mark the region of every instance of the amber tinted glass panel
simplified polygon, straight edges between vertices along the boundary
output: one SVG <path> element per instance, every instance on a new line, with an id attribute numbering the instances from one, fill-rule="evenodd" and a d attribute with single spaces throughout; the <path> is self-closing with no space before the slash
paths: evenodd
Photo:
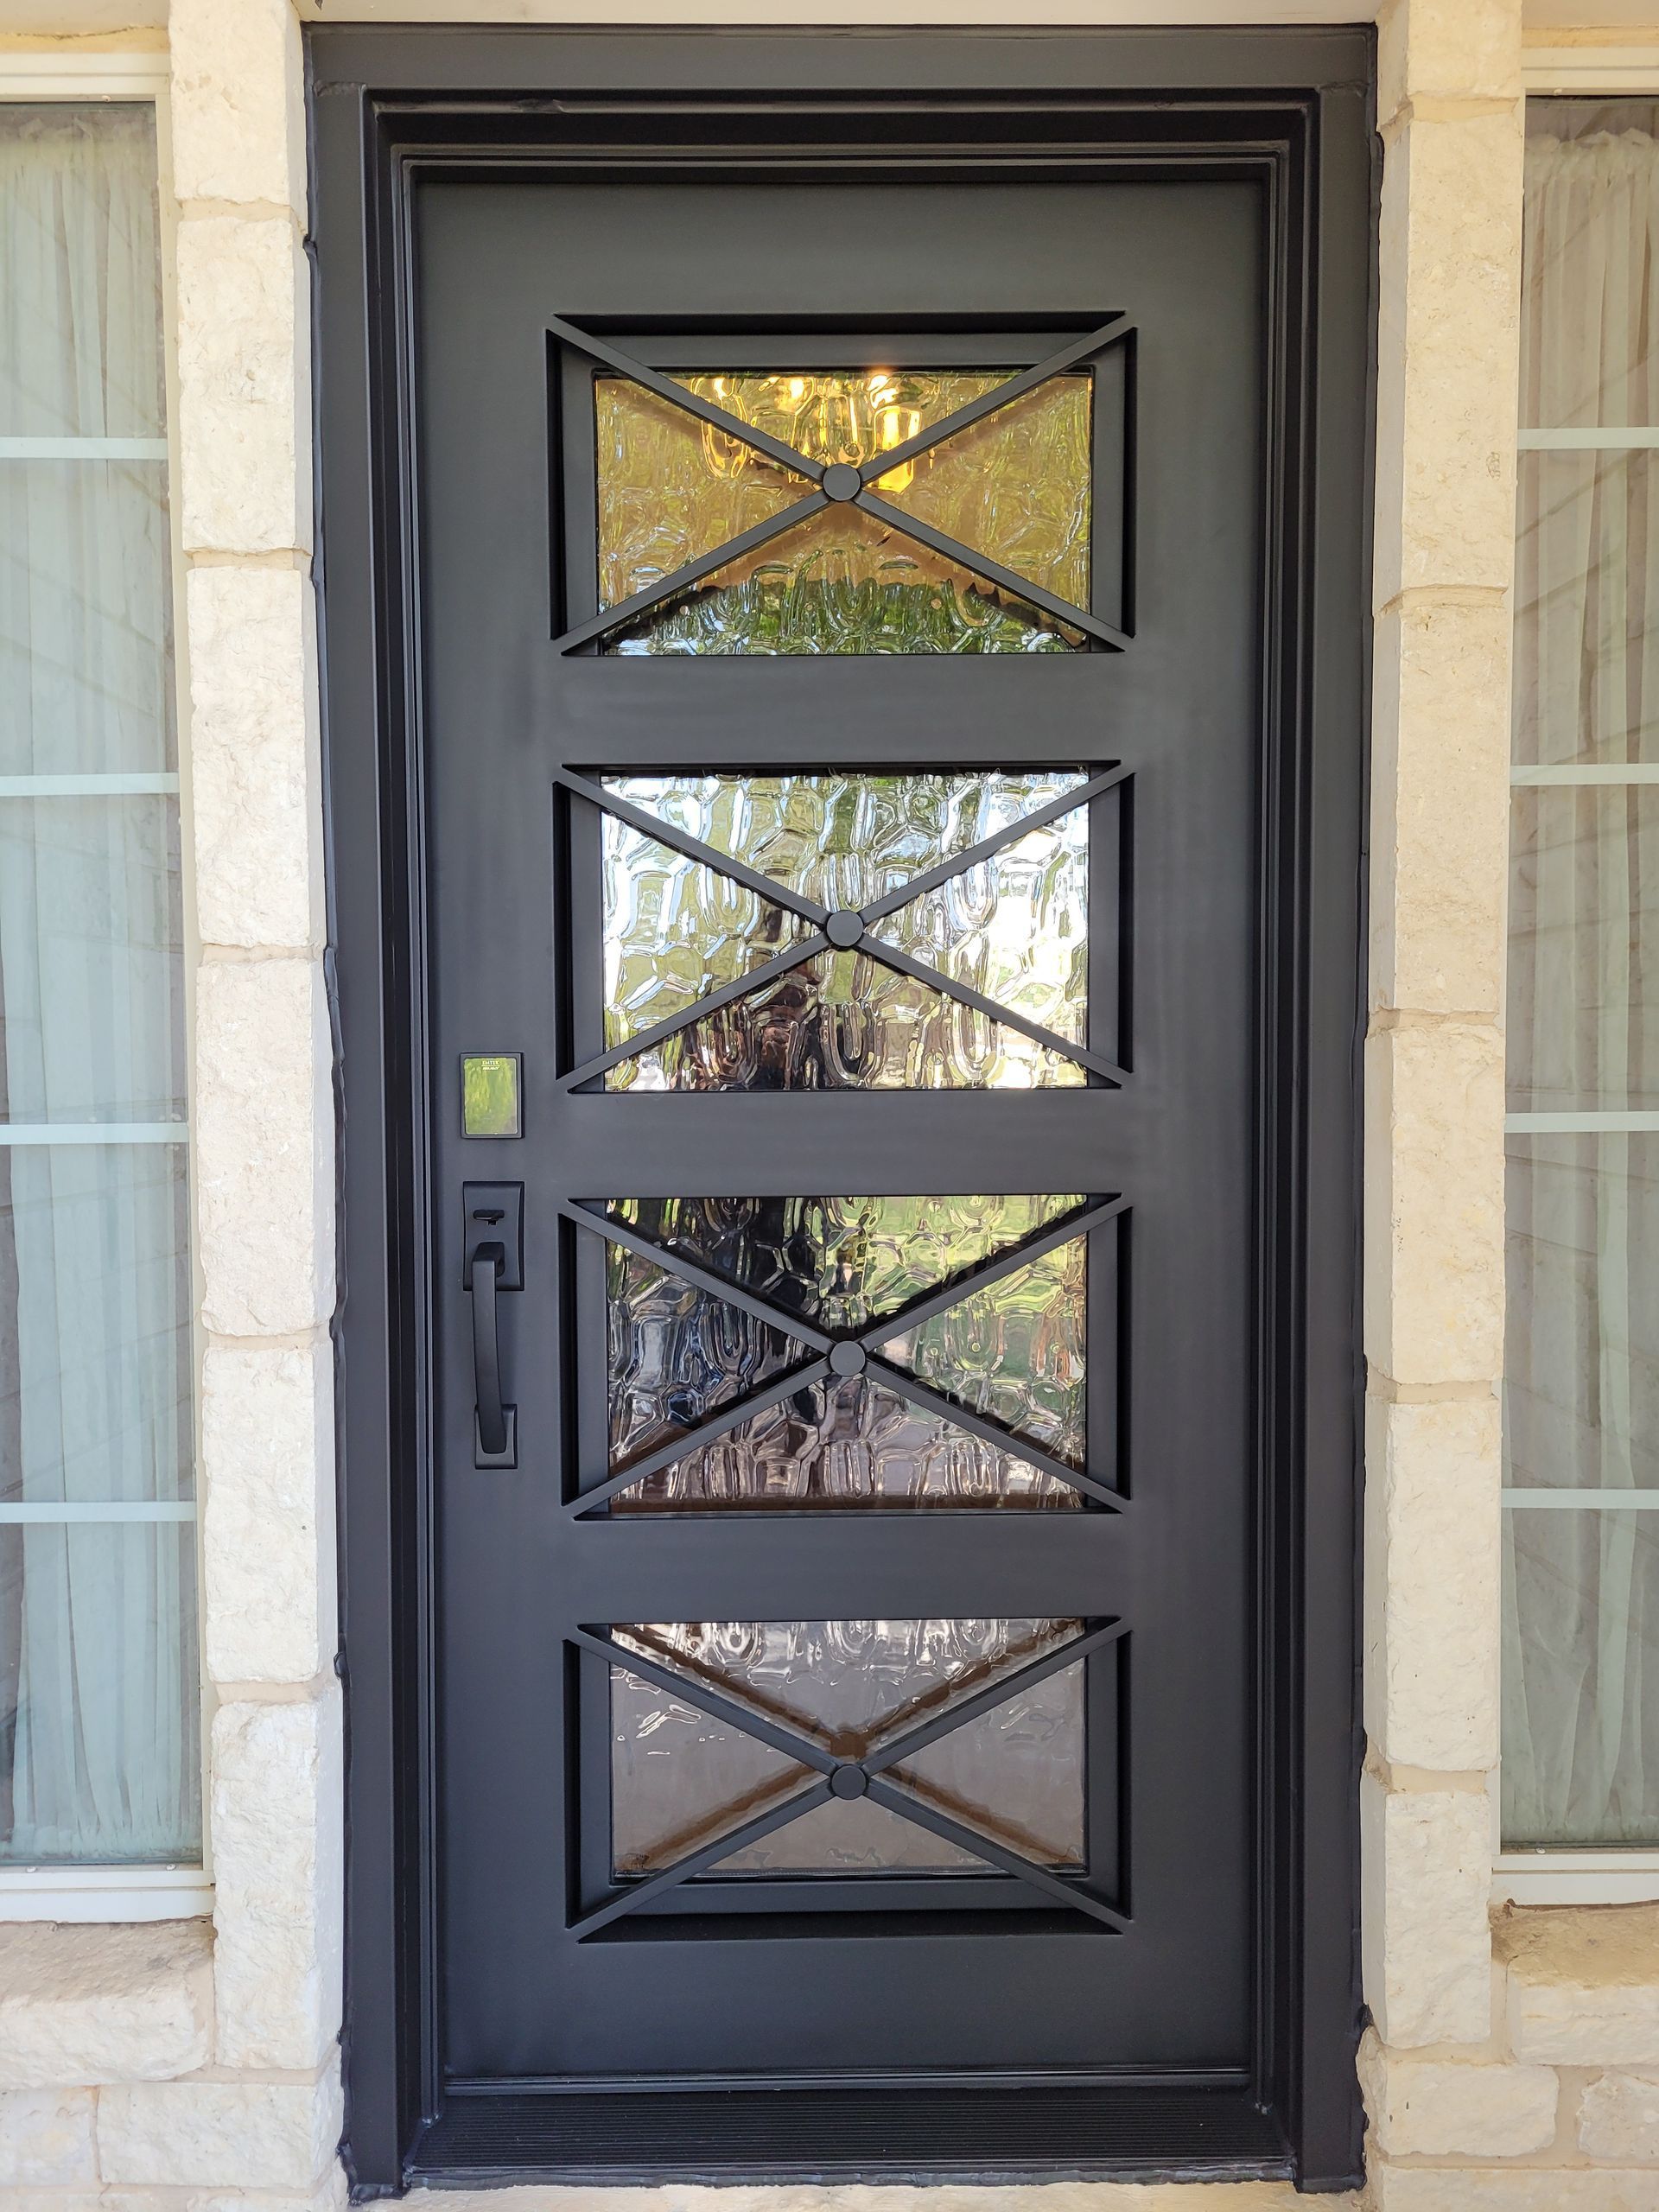
<path id="1" fill-rule="evenodd" d="M 708 1415 L 810 1357 L 806 1346 L 772 1326 L 620 1246 L 607 1244 L 610 1463 L 619 1470 L 696 1427 Z"/>
<path id="2" fill-rule="evenodd" d="M 610 1047 L 683 1012 L 703 995 L 772 957 L 804 933 L 806 926 L 792 912 L 757 895 L 726 875 L 690 859 L 607 813 L 603 832 L 605 1042 Z"/>
<path id="3" fill-rule="evenodd" d="M 1017 1434 L 1028 1438 L 1071 1466 L 1084 1466 L 1085 1434 L 1086 1242 L 1080 1237 L 974 1292 L 956 1304 L 882 1344 L 880 1356 L 908 1369 L 936 1390 Z"/>
<path id="4" fill-rule="evenodd" d="M 753 448 L 627 379 L 600 377 L 595 386 L 600 607 L 614 606 L 805 495 L 812 487 L 809 479 L 793 474 Z"/>
<path id="5" fill-rule="evenodd" d="M 1079 1086 L 1086 1080 L 1081 1065 L 860 951 L 823 953 L 748 995 L 696 1020 L 654 1048 L 619 1064 L 606 1076 L 607 1088 L 662 1090 L 786 1090 L 836 1089 L 1058 1088 Z"/>
<path id="6" fill-rule="evenodd" d="M 872 487 L 879 496 L 1068 601 L 1086 607 L 1090 599 L 1091 488 L 1090 378 L 1084 373 L 1053 378 L 875 480 Z"/>
<path id="7" fill-rule="evenodd" d="M 933 427 L 967 403 L 989 394 L 1017 372 L 1006 369 L 959 370 L 876 370 L 796 372 L 776 373 L 677 374 L 674 380 L 818 463 L 862 463 Z"/>
<path id="8" fill-rule="evenodd" d="M 612 1201 L 609 1217 L 790 1313 L 835 1332 L 855 1332 L 957 1280 L 1056 1222 L 1083 1202 L 1077 1194 L 1020 1194 L 635 1199 Z"/>
<path id="9" fill-rule="evenodd" d="M 861 1758 L 1064 1643 L 1081 1630 L 1077 1620 L 938 1620 L 634 1624 L 614 1628 L 614 1638 L 846 1758 Z M 760 1744 L 743 1751 L 737 1730 L 703 1718 L 685 1702 L 617 1667 L 612 1675 L 613 1860 L 619 1875 L 651 1870 L 729 1832 L 811 1778 Z M 946 1754 L 951 1734 L 899 1765 L 894 1778 L 969 1826 L 1057 1865 L 1082 1861 L 1082 1666 L 1063 1669 L 963 1727 L 959 1747 Z M 975 1863 L 965 1852 L 892 1815 L 879 1822 L 856 1817 L 879 1808 L 857 1801 L 823 1808 L 718 1863 L 720 1873 L 955 1871 Z"/>
<path id="10" fill-rule="evenodd" d="M 1084 371 L 1050 379 L 874 480 L 879 495 L 1074 603 L 1088 605 L 1090 565 L 1091 377 Z M 600 378 L 597 389 L 601 496 L 601 603 L 613 605 L 799 498 L 809 484 L 732 436 L 620 378 Z M 677 375 L 675 381 L 815 461 L 865 463 L 906 443 L 1006 381 L 1014 371 L 877 371 Z"/>
<path id="11" fill-rule="evenodd" d="M 954 561 L 929 550 L 879 518 L 850 505 L 822 508 L 646 613 L 607 641 L 602 650 L 622 655 L 731 655 L 1002 653 L 1081 650 L 1085 635 Z"/>

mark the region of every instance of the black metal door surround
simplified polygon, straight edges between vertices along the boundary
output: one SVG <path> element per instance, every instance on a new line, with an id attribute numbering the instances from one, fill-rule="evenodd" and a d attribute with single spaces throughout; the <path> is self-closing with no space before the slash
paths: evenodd
<path id="1" fill-rule="evenodd" d="M 329 830 L 344 1077 L 341 1464 L 349 1760 L 348 2155 L 360 2190 L 429 2181 L 1287 2172 L 1328 2187 L 1353 2174 L 1353 1203 L 1369 47 L 1359 35 L 929 36 L 391 33 L 315 33 Z"/>

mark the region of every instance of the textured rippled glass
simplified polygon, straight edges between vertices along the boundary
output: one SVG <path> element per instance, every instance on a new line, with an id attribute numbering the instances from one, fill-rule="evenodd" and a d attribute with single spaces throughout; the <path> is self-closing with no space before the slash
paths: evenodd
<path id="1" fill-rule="evenodd" d="M 1090 504 L 1090 376 L 1079 371 L 1046 382 L 875 481 L 880 496 L 1076 603 L 1088 604 Z M 601 377 L 595 385 L 600 607 L 613 607 L 800 499 L 811 481 L 627 379 Z M 675 381 L 816 461 L 861 463 L 899 446 L 1007 379 L 1014 371 L 878 371 L 680 374 Z"/>
<path id="2" fill-rule="evenodd" d="M 1071 1466 L 1084 1465 L 1086 1400 L 1086 1239 L 1077 1238 L 983 1287 L 880 1346 L 881 1357 L 905 1366 L 935 1389 L 1014 1433 L 1028 1438 Z"/>
<path id="3" fill-rule="evenodd" d="M 1017 771 L 990 769 L 893 775 L 842 771 L 831 774 L 693 774 L 613 776 L 605 779 L 605 788 L 719 851 L 831 908 L 860 908 L 875 901 L 1084 783 L 1084 772 L 1077 767 Z"/>
<path id="4" fill-rule="evenodd" d="M 624 1247 L 607 1244 L 610 1456 L 617 1470 L 694 1428 L 711 1413 L 810 1357 L 808 1347 L 735 1306 L 726 1303 Z"/>
<path id="5" fill-rule="evenodd" d="M 1018 1089 L 1077 1087 L 1086 1080 L 1082 1065 L 861 951 L 823 953 L 746 996 L 726 1005 L 608 1071 L 607 1088 L 652 1090 L 793 1090 L 832 1089 Z"/>
<path id="6" fill-rule="evenodd" d="M 1079 772 L 912 776 L 610 778 L 607 788 L 721 851 L 830 906 L 864 906 L 1080 784 Z M 1089 819 L 1082 806 L 1027 834 L 880 921 L 872 933 L 1075 1043 L 1086 1040 Z M 603 835 L 607 1045 L 617 1045 L 772 957 L 804 933 L 796 917 L 608 816 Z M 663 1051 L 651 1068 L 627 1065 L 612 1074 L 611 1088 L 741 1087 L 677 1079 L 683 1049 Z M 879 977 L 889 1019 L 951 1026 L 939 1005 Z M 1003 1059 L 1025 1065 L 1027 1081 L 1073 1082 L 1033 1047 L 1002 1036 L 994 1041 Z M 734 1031 L 743 1050 L 758 1050 L 751 1015 L 700 1041 L 699 1065 L 717 1065 Z M 773 1009 L 774 1025 L 800 1020 L 799 988 Z M 956 1027 L 982 1052 L 988 1040 L 958 1020 Z M 909 1039 L 892 1037 L 884 1066 Z"/>
<path id="7" fill-rule="evenodd" d="M 604 641 L 603 652 L 622 655 L 894 655 L 1077 651 L 1086 645 L 1084 633 L 945 556 L 934 553 L 879 518 L 849 505 L 822 508 L 650 610 Z"/>
<path id="8" fill-rule="evenodd" d="M 730 878 L 670 849 L 607 813 L 603 817 L 605 1045 L 611 1047 L 682 1012 L 702 996 L 777 955 L 805 932 L 806 926 L 796 914 L 757 895 Z"/>
<path id="9" fill-rule="evenodd" d="M 933 1620 L 634 1624 L 614 1628 L 616 1640 L 810 1738 L 841 1758 L 860 1758 L 1051 1651 L 1080 1631 L 1077 1620 Z M 730 1832 L 810 1781 L 812 1773 L 619 1666 L 612 1669 L 613 1854 L 618 1875 L 645 1873 Z M 893 1778 L 968 1826 L 1049 1864 L 1079 1865 L 1084 1855 L 1082 1664 L 1076 1664 L 1028 1688 L 894 1768 Z M 718 1862 L 718 1873 L 941 1871 L 979 1865 L 966 1853 L 893 1815 L 871 1821 L 867 1801 L 836 1801 Z"/>
<path id="10" fill-rule="evenodd" d="M 608 1217 L 776 1306 L 831 1332 L 856 1332 L 1012 1249 L 1083 1203 L 1078 1194 L 1045 1194 L 661 1198 L 612 1200 Z"/>
<path id="11" fill-rule="evenodd" d="M 1030 832 L 878 922 L 871 933 L 1077 1045 L 1087 1041 L 1089 821 L 1085 807 Z"/>
<path id="12" fill-rule="evenodd" d="M 971 1271 L 1060 1217 L 1081 1201 L 1074 1194 L 621 1200 L 607 1208 L 611 1217 L 779 1307 L 830 1331 L 857 1331 Z M 1078 1494 L 1019 1457 L 912 1405 L 868 1376 L 804 1387 L 616 1497 L 613 1511 L 847 1505 L 1077 1507 Z M 807 1356 L 802 1344 L 613 1245 L 608 1287 L 613 1464 L 620 1467 Z"/>
<path id="13" fill-rule="evenodd" d="M 1090 595 L 1091 498 L 1090 378 L 1084 372 L 1049 379 L 873 483 L 874 493 L 1076 605 L 1088 607 Z"/>
<path id="14" fill-rule="evenodd" d="M 807 1386 L 619 1495 L 612 1502 L 612 1511 L 864 1508 L 1079 1508 L 1080 1494 L 1010 1451 L 982 1441 L 954 1424 L 920 1409 L 868 1376 Z"/>

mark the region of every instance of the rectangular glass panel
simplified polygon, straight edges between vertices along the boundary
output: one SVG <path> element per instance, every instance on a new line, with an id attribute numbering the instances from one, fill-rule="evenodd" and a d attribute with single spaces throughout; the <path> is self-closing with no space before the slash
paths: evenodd
<path id="1" fill-rule="evenodd" d="M 1568 449 L 1522 452 L 1519 456 L 1514 680 L 1514 758 L 1518 766 L 1659 761 L 1659 451 Z"/>
<path id="2" fill-rule="evenodd" d="M 1510 979 L 1509 1104 L 1516 1112 L 1659 1108 L 1659 1001 L 1650 1028 L 1645 996 L 1650 986 L 1659 992 L 1659 784 L 1518 786 L 1512 794 Z"/>
<path id="3" fill-rule="evenodd" d="M 1653 1294 L 1652 1253 L 1659 1247 L 1659 1133 L 1510 1136 L 1507 1191 L 1510 1294 L 1505 1367 L 1506 1482 L 1512 1489 L 1659 1490 L 1659 1301 Z"/>
<path id="4" fill-rule="evenodd" d="M 604 1077 L 609 1090 L 747 1090 L 1075 1087 L 1086 1079 L 1079 1061 L 882 960 L 884 944 L 1077 1046 L 1088 1041 L 1089 808 L 1083 804 L 1020 835 L 870 924 L 860 946 L 820 951 L 618 1063 Z M 871 906 L 1081 786 L 1082 769 L 908 774 L 632 776 L 605 779 L 616 796 L 800 895 L 845 912 Z M 810 926 L 783 906 L 610 815 L 602 831 L 606 1046 L 623 1045 L 800 944 Z"/>
<path id="5" fill-rule="evenodd" d="M 626 653 L 885 653 L 1079 650 L 1084 634 L 862 510 L 819 510 L 753 552 L 721 568 L 613 637 L 603 650 Z M 876 495 L 993 561 L 1077 605 L 1088 605 L 1091 511 L 1090 373 L 1082 370 L 1052 378 L 878 479 Z M 812 493 L 812 480 L 623 378 L 595 380 L 600 605 L 615 606 Z M 1014 371 L 877 370 L 679 374 L 677 382 L 816 462 L 864 463 L 895 448 L 1009 378 Z"/>
<path id="6" fill-rule="evenodd" d="M 618 1625 L 616 1640 L 847 1759 L 860 1759 L 1053 1651 L 1082 1631 L 1077 1620 L 925 1620 L 900 1621 L 664 1623 Z M 655 1871 L 733 1831 L 812 1782 L 813 1770 L 621 1666 L 612 1668 L 612 1814 L 613 1866 L 619 1877 Z M 1013 1690 L 1008 1700 L 895 1764 L 894 1783 L 969 1828 L 1045 1864 L 1078 1866 L 1084 1862 L 1084 1667 L 1081 1662 Z M 715 1874 L 934 1872 L 982 1867 L 971 1853 L 883 1808 L 855 1798 L 816 1808 L 717 1863 Z"/>
<path id="7" fill-rule="evenodd" d="M 1021 1438 L 1080 1469 L 1084 1464 L 1086 1243 L 1081 1236 L 976 1288 L 975 1273 L 1061 1220 L 1082 1202 L 1076 1194 L 615 1200 L 610 1217 L 776 1309 L 773 1324 L 620 1244 L 609 1245 L 607 1282 L 611 1465 L 620 1471 L 680 1438 L 685 1452 L 616 1497 L 613 1511 L 862 1506 L 1078 1508 L 1077 1491 L 1019 1452 Z M 811 1382 L 700 1441 L 699 1426 L 813 1358 L 790 1320 L 843 1335 L 864 1331 L 890 1314 L 896 1327 L 877 1351 L 888 1370 Z M 895 1368 L 1008 1432 L 1005 1446 L 907 1398 Z M 954 1283 L 960 1295 L 940 1313 L 904 1330 L 903 1308 Z"/>
<path id="8" fill-rule="evenodd" d="M 200 1847 L 189 1252 L 181 875 L 154 120 L 143 104 L 0 106 L 0 233 L 4 242 L 8 342 L 0 348 L 0 1858 L 14 1863 L 190 1860 Z"/>
<path id="9" fill-rule="evenodd" d="M 1506 1626 L 1503 1831 L 1509 1847 L 1640 1846 L 1651 1843 L 1659 1808 L 1659 1513 L 1650 1511 L 1520 1510 L 1505 1515 Z"/>
<path id="10" fill-rule="evenodd" d="M 1503 1830 L 1515 1847 L 1649 1845 L 1659 1840 L 1659 1744 L 1653 1743 L 1655 1620 L 1648 1607 L 1659 1515 L 1620 1505 L 1621 1496 L 1659 1493 L 1659 1287 L 1656 1208 L 1659 1133 L 1617 1126 L 1659 1110 L 1659 1049 L 1649 1042 L 1645 977 L 1659 950 L 1646 874 L 1659 865 L 1659 789 L 1640 779 L 1657 760 L 1659 479 L 1639 436 L 1659 421 L 1651 271 L 1659 205 L 1659 111 L 1653 104 L 1547 100 L 1529 104 L 1521 420 L 1525 428 L 1518 496 L 1509 1014 L 1509 1279 L 1504 1408 L 1506 1489 Z"/>
<path id="11" fill-rule="evenodd" d="M 0 1772 L 0 1863 L 17 1865 L 178 1863 L 200 1852 L 200 1766 L 194 1521 L 0 1524 L 0 1616 L 8 1631 L 0 1648 L 0 1740 L 9 1754 Z"/>
<path id="12" fill-rule="evenodd" d="M 185 1116 L 182 925 L 177 800 L 169 796 L 54 796 L 36 799 L 0 798 L 0 1030 L 5 1043 L 0 1073 L 0 1120 L 27 1122 L 182 1122 Z"/>

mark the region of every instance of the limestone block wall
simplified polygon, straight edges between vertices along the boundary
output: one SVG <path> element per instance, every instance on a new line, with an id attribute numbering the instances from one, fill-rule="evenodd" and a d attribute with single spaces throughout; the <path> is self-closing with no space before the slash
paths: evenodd
<path id="1" fill-rule="evenodd" d="M 188 569 L 179 628 L 190 691 L 187 743 L 201 944 L 196 993 L 197 1189 L 206 1366 L 202 1418 L 205 1651 L 211 1726 L 210 1824 L 217 1906 L 204 1922 L 137 1928 L 0 1927 L 0 2190 L 31 2212 L 320 2212 L 342 2197 L 340 2127 L 341 1706 L 336 1649 L 330 1320 L 334 1302 L 332 1062 L 323 963 L 302 66 L 296 11 L 315 0 L 170 0 L 173 182 L 177 198 L 178 498 Z M 1366 1347 L 1369 1380 L 1363 1928 L 1364 1993 L 1372 2021 L 1361 2054 L 1370 2123 L 1368 2201 L 1378 2212 L 1659 2212 L 1659 1907 L 1490 1912 L 1491 1781 L 1497 1758 L 1499 1389 L 1502 1334 L 1503 934 L 1521 168 L 1521 0 L 1388 0 L 1379 24 L 1382 147 L 1370 1032 L 1367 1039 Z M 1287 2212 L 1300 2199 L 1277 2184 L 949 2191 L 957 2212 Z M 599 21 L 640 11 L 620 0 L 328 0 L 327 16 Z M 674 2190 L 648 2202 L 698 2212 L 778 2212 L 835 2197 L 847 2212 L 925 2212 L 943 2192 Z M 1007 0 L 1006 18 L 1088 20 L 1093 5 Z M 749 0 L 670 10 L 677 22 L 765 16 Z M 869 20 L 867 0 L 818 0 L 813 19 Z M 915 0 L 880 18 L 949 22 L 944 0 Z M 583 2192 L 532 2193 L 547 2212 L 578 2212 Z M 607 2193 L 605 2212 L 648 2212 L 643 2192 Z M 1147 0 L 1143 19 L 1182 20 L 1183 0 Z M 86 0 L 86 29 L 110 32 L 107 0 Z M 73 29 L 75 0 L 54 0 L 53 28 Z"/>

